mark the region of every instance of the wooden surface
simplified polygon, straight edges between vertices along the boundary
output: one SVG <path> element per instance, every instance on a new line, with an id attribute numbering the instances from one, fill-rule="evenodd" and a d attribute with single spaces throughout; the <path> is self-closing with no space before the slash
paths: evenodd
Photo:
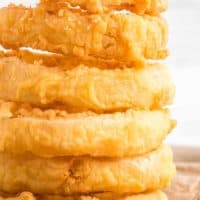
<path id="1" fill-rule="evenodd" d="M 174 155 L 174 159 L 177 163 L 179 162 L 183 163 L 181 162 L 191 163 L 189 162 L 194 163 L 200 163 L 200 147 L 195 147 L 191 146 L 193 147 L 185 146 L 174 146 L 172 147 L 173 149 Z"/>
<path id="2" fill-rule="evenodd" d="M 200 200 L 200 148 L 178 147 L 174 147 L 175 158 L 177 167 L 177 174 L 169 189 L 165 190 L 168 195 L 169 200 Z"/>

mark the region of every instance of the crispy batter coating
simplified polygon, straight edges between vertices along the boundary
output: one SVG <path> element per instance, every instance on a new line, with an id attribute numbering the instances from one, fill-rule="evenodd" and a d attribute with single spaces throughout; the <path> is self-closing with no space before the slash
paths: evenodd
<path id="1" fill-rule="evenodd" d="M 150 151 L 158 147 L 175 125 L 174 121 L 170 119 L 170 115 L 168 110 L 152 111 L 138 111 L 130 110 L 124 113 L 104 114 L 85 113 L 69 114 L 64 111 L 51 109 L 47 110 L 41 110 L 37 108 L 33 108 L 27 105 L 21 105 L 9 102 L 0 102 L 0 152 L 8 152 L 16 154 L 23 154 L 30 152 L 35 155 L 44 157 L 88 155 L 95 156 L 117 157 L 141 155 Z"/>
<path id="2" fill-rule="evenodd" d="M 100 58 L 96 58 L 88 60 L 84 60 L 76 56 L 66 56 L 62 54 L 52 53 L 44 51 L 40 51 L 33 49 L 21 48 L 17 50 L 12 50 L 0 51 L 0 57 L 17 57 L 22 61 L 31 64 L 37 64 L 44 65 L 48 67 L 57 67 L 66 70 L 72 69 L 78 66 L 79 65 L 85 65 L 89 67 L 93 67 L 101 69 L 114 69 L 135 68 L 136 66 L 115 60 L 108 60 Z"/>
<path id="3" fill-rule="evenodd" d="M 101 61 L 96 60 L 87 62 L 79 59 L 80 58 L 71 56 L 66 56 L 59 54 L 44 52 L 39 52 L 36 50 L 21 49 L 19 50 L 7 50 L 6 52 L 2 51 L 0 51 L 0 58 L 7 57 L 15 57 L 19 58 L 22 62 L 25 62 L 31 64 L 43 65 L 49 67 L 57 67 L 61 69 L 66 70 L 72 69 L 76 67 L 81 64 L 88 65 L 88 67 L 97 66 L 97 68 L 106 69 L 106 65 L 108 67 L 114 68 L 114 65 L 118 67 L 117 63 L 112 62 L 112 63 L 101 60 Z M 120 64 L 118 68 L 123 68 L 126 66 L 124 66 Z"/>
<path id="4" fill-rule="evenodd" d="M 74 55 L 79 57 L 84 60 L 88 60 L 98 58 L 109 60 L 115 60 L 127 63 L 131 63 L 136 66 L 143 65 L 147 59 L 161 59 L 166 57 L 168 53 L 166 49 L 167 37 L 168 33 L 166 21 L 160 17 L 142 16 L 127 12 L 119 11 L 113 11 L 106 14 L 99 15 L 95 14 L 89 15 L 85 13 L 74 12 L 63 5 L 61 9 L 55 9 L 48 6 L 49 3 L 44 3 L 34 8 L 28 8 L 21 6 L 16 6 L 12 5 L 8 7 L 0 9 L 0 14 L 1 18 L 0 23 L 0 42 L 5 48 L 31 47 L 37 49 L 47 50 L 52 52 L 64 54 L 69 56 Z"/>
<path id="5" fill-rule="evenodd" d="M 24 49 L 20 49 L 18 50 L 7 50 L 6 52 L 2 51 L 0 51 L 0 58 L 7 57 L 16 57 L 20 59 L 23 62 L 31 64 L 43 65 L 49 67 L 57 67 L 61 69 L 66 70 L 72 69 L 80 65 L 85 65 L 89 67 L 95 67 L 101 69 L 110 69 L 130 67 L 121 62 L 114 62 L 116 61 L 107 62 L 107 60 L 100 59 L 96 59 L 88 61 L 81 60 L 81 59 L 75 56 L 65 56 L 61 54 L 51 53 L 45 51 L 41 51 L 30 49 L 32 50 Z"/>
<path id="6" fill-rule="evenodd" d="M 65 3 L 69 3 L 69 7 L 72 9 L 78 9 L 77 5 L 78 7 L 79 5 L 81 9 L 84 9 L 91 13 L 98 13 L 107 12 L 112 9 L 118 9 L 116 10 L 125 9 L 130 10 L 138 14 L 143 14 L 145 13 L 151 15 L 160 15 L 158 14 L 164 11 L 168 8 L 168 4 L 167 0 L 41 0 L 41 2 L 55 3 L 55 2 L 61 4 Z"/>
<path id="7" fill-rule="evenodd" d="M 169 73 L 166 67 L 158 64 L 149 65 L 143 68 L 112 69 L 112 70 L 93 68 L 83 65 L 78 65 L 70 70 L 65 70 L 58 68 L 60 67 L 52 68 L 43 66 L 38 63 L 28 64 L 15 57 L 2 57 L 0 60 L 0 98 L 5 100 L 29 103 L 39 106 L 60 105 L 64 106 L 67 110 L 75 112 L 86 111 L 91 110 L 99 113 L 102 112 L 117 111 L 131 108 L 144 109 L 158 109 L 171 103 L 174 97 L 175 91 L 175 87 L 172 81 Z"/>
<path id="8" fill-rule="evenodd" d="M 60 196 L 54 195 L 56 196 L 48 195 L 33 195 L 32 193 L 28 192 L 24 192 L 19 195 L 12 195 L 5 197 L 0 197 L 0 200 L 167 200 L 167 198 L 165 194 L 163 192 L 159 191 L 155 191 L 153 192 L 141 194 L 124 196 L 120 197 L 115 195 L 115 194 L 110 193 L 110 194 L 105 193 L 99 194 L 91 194 L 87 196 Z"/>
<path id="9" fill-rule="evenodd" d="M 175 172 L 175 165 L 173 164 L 172 151 L 168 146 L 162 146 L 155 151 L 141 157 L 134 158 L 120 159 L 99 158 L 97 159 L 89 157 L 69 157 L 46 159 L 29 155 L 25 156 L 18 156 L 6 154 L 0 154 L 0 187 L 2 192 L 13 193 L 28 191 L 39 194 L 54 194 L 63 195 L 86 194 L 96 192 L 112 192 L 120 194 L 141 193 L 147 191 L 152 191 L 166 187 L 174 176 Z"/>

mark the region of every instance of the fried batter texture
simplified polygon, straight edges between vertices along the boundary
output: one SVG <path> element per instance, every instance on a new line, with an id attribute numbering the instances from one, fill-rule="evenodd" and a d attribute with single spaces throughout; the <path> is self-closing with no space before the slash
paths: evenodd
<path id="1" fill-rule="evenodd" d="M 113 157 L 134 156 L 146 153 L 158 147 L 175 125 L 174 121 L 170 119 L 170 115 L 168 110 L 152 111 L 140 111 L 130 110 L 124 113 L 104 114 L 99 115 L 94 113 L 85 113 L 69 114 L 64 111 L 51 109 L 47 110 L 41 110 L 37 108 L 32 108 L 31 106 L 8 102 L 0 102 L 0 152 L 18 154 L 25 154 L 30 151 L 32 154 L 44 157 L 67 156 L 76 156 L 85 155 L 98 156 Z"/>
<path id="2" fill-rule="evenodd" d="M 155 192 L 134 195 L 124 196 L 119 197 L 118 195 L 116 196 L 115 194 L 109 193 L 96 194 L 85 196 L 65 196 L 39 195 L 33 195 L 32 193 L 28 192 L 24 192 L 19 195 L 13 195 L 9 197 L 0 197 L 0 200 L 167 200 L 167 198 L 165 194 L 163 192 L 159 191 L 155 191 Z"/>
<path id="3" fill-rule="evenodd" d="M 97 68 L 102 69 L 116 69 L 133 68 L 137 68 L 137 66 L 136 66 L 115 60 L 108 60 L 100 58 L 96 58 L 88 60 L 84 60 L 76 56 L 68 55 L 67 57 L 66 55 L 49 52 L 38 50 L 25 48 L 21 48 L 16 50 L 12 50 L 0 51 L 0 58 L 7 57 L 17 57 L 22 61 L 31 64 L 37 64 L 44 65 L 48 67 L 57 67 L 61 69 L 66 70 L 72 69 L 80 65 L 85 65 L 89 67 Z M 144 65 L 148 67 L 148 64 Z"/>
<path id="4" fill-rule="evenodd" d="M 168 146 L 162 146 L 155 151 L 141 157 L 122 159 L 117 159 L 99 158 L 97 159 L 89 157 L 69 157 L 46 159 L 29 155 L 23 156 L 18 156 L 6 154 L 0 154 L 0 185 L 2 192 L 12 193 L 16 193 L 24 191 L 30 191 L 39 194 L 55 194 L 62 195 L 85 194 L 96 192 L 113 192 L 119 194 L 141 193 L 147 191 L 152 191 L 166 187 L 174 176 L 175 172 L 175 167 L 173 163 L 172 152 Z"/>
<path id="5" fill-rule="evenodd" d="M 58 6 L 58 4 L 69 3 L 69 7 L 73 9 L 77 9 L 77 6 L 80 6 L 81 9 L 84 9 L 91 13 L 98 13 L 107 12 L 113 9 L 119 10 L 124 9 L 132 11 L 138 14 L 142 14 L 157 15 L 162 12 L 166 10 L 168 6 L 168 4 L 167 0 L 116 0 L 66 0 L 41 0 L 42 3 L 46 2 L 50 3 L 54 3 L 54 7 L 56 2 Z M 75 7 L 70 7 L 70 6 L 74 6 Z"/>
<path id="6" fill-rule="evenodd" d="M 106 14 L 98 15 L 97 14 L 89 15 L 86 13 L 73 12 L 65 6 L 60 9 L 52 9 L 48 7 L 49 2 L 38 5 L 36 8 L 28 8 L 21 6 L 16 6 L 12 5 L 8 7 L 0 9 L 0 14 L 1 18 L 0 23 L 0 42 L 4 47 L 9 48 L 29 47 L 67 55 L 74 55 L 84 60 L 88 60 L 96 58 L 100 58 L 108 60 L 115 60 L 127 63 L 131 63 L 136 66 L 144 66 L 146 59 L 160 59 L 165 58 L 168 54 L 166 47 L 168 33 L 166 21 L 160 17 L 141 16 L 131 13 L 125 13 L 118 11 L 113 11 Z"/>
<path id="7" fill-rule="evenodd" d="M 157 64 L 148 65 L 143 68 L 137 68 L 115 69 L 112 70 L 93 68 L 83 65 L 78 65 L 70 70 L 63 70 L 58 67 L 52 68 L 43 66 L 38 63 L 30 64 L 22 61 L 16 57 L 2 57 L 0 60 L 0 98 L 4 100 L 29 103 L 40 107 L 52 105 L 62 105 L 66 109 L 70 111 L 77 112 L 92 110 L 98 113 L 113 111 L 122 111 L 130 108 L 139 109 L 159 109 L 163 106 L 170 104 L 174 98 L 175 88 L 167 68 L 161 65 Z"/>

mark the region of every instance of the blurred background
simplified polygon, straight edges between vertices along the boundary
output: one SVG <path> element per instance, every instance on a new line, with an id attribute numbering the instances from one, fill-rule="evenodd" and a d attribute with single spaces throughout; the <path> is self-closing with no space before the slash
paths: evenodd
<path id="1" fill-rule="evenodd" d="M 170 8 L 166 15 L 169 22 L 170 28 L 169 46 L 171 53 L 171 55 L 167 61 L 167 64 L 170 68 L 177 86 L 177 93 L 173 108 L 173 113 L 178 122 L 178 125 L 174 132 L 170 135 L 169 140 L 170 143 L 181 145 L 198 146 L 200 147 L 200 69 L 199 65 L 200 53 L 200 0 L 183 0 L 179 1 L 169 0 L 170 4 Z"/>
<path id="2" fill-rule="evenodd" d="M 175 101 L 172 107 L 173 115 L 175 119 L 177 119 L 178 123 L 177 127 L 174 131 L 169 137 L 167 142 L 176 145 L 180 145 L 193 146 L 200 147 L 200 69 L 199 65 L 200 53 L 200 0 L 169 0 L 170 9 L 163 15 L 168 19 L 170 27 L 169 47 L 171 52 L 171 55 L 165 63 L 170 67 L 175 82 L 177 86 L 177 93 Z M 0 6 L 4 6 L 11 2 L 16 3 L 22 3 L 26 5 L 34 5 L 38 0 L 0 0 Z"/>

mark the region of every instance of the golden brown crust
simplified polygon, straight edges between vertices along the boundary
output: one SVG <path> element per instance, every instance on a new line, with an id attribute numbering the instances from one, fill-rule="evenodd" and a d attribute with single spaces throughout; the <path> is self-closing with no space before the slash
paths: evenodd
<path id="1" fill-rule="evenodd" d="M 10 7 L 0 9 L 1 20 L 0 21 L 0 41 L 2 45 L 7 48 L 16 48 L 26 46 L 38 49 L 46 50 L 67 55 L 76 55 L 84 60 L 88 60 L 96 58 L 100 58 L 108 60 L 116 60 L 128 63 L 132 63 L 137 66 L 139 65 L 143 65 L 147 59 L 160 59 L 165 58 L 168 54 L 166 48 L 168 29 L 165 20 L 160 17 L 140 16 L 129 12 L 125 13 L 122 11 L 113 11 L 106 14 L 98 15 L 89 15 L 86 13 L 73 12 L 63 5 L 61 9 L 56 10 L 49 7 L 47 3 L 34 8 L 27 8 L 20 6 L 8 6 Z"/>
<path id="2" fill-rule="evenodd" d="M 80 65 L 84 65 L 92 68 L 107 69 L 117 69 L 132 68 L 136 68 L 136 67 L 130 64 L 129 64 L 115 60 L 108 60 L 100 58 L 96 58 L 88 60 L 84 60 L 76 56 L 66 56 L 62 54 L 53 53 L 45 51 L 38 50 L 27 48 L 19 48 L 21 49 L 12 50 L 0 51 L 0 56 L 1 58 L 6 57 L 17 57 L 22 61 L 31 64 L 37 64 L 44 65 L 48 67 L 57 67 L 61 69 L 66 70 L 72 69 Z M 147 63 L 146 66 L 151 65 Z"/>
<path id="3" fill-rule="evenodd" d="M 24 191 L 30 191 L 39 194 L 57 194 L 62 195 L 87 194 L 93 192 L 113 192 L 119 194 L 141 193 L 147 191 L 153 191 L 168 186 L 175 173 L 175 168 L 173 161 L 171 149 L 167 146 L 162 146 L 157 150 L 141 157 L 122 159 L 117 159 L 99 158 L 97 159 L 89 157 L 68 157 L 50 159 L 46 159 L 29 155 L 25 156 L 18 156 L 6 154 L 0 154 L 0 187 L 3 192 L 12 193 L 16 193 Z"/>
<path id="4" fill-rule="evenodd" d="M 167 200 L 167 198 L 165 194 L 163 192 L 159 191 L 154 191 L 156 192 L 144 193 L 146 194 L 131 195 L 119 197 L 114 194 L 110 193 L 110 194 L 105 193 L 100 194 L 96 194 L 84 196 L 71 196 L 66 197 L 62 196 L 42 195 L 33 195 L 32 193 L 28 192 L 24 192 L 19 195 L 7 195 L 3 197 L 0 197 L 0 200 Z"/>
<path id="5" fill-rule="evenodd" d="M 41 0 L 42 3 L 47 2 L 50 4 L 51 2 L 55 4 L 56 3 L 62 4 L 63 3 L 69 3 L 69 7 L 72 9 L 76 9 L 76 11 L 79 5 L 81 9 L 85 9 L 86 10 L 90 13 L 98 13 L 107 12 L 113 9 L 117 9 L 118 10 L 122 9 L 126 9 L 134 12 L 138 14 L 143 14 L 158 15 L 162 12 L 166 10 L 168 6 L 168 4 L 167 0 L 116 0 L 68 0 Z"/>
<path id="6" fill-rule="evenodd" d="M 0 102 L 0 152 L 10 152 L 16 154 L 23 154 L 30 152 L 35 155 L 46 157 L 63 156 L 72 156 L 83 155 L 100 156 L 113 157 L 134 156 L 144 154 L 158 147 L 165 138 L 167 134 L 171 131 L 175 124 L 170 118 L 170 114 L 167 110 L 153 111 L 138 111 L 130 110 L 124 113 L 104 114 L 85 113 L 69 114 L 64 111 L 51 109 L 43 110 L 26 105 L 22 105 L 8 102 Z"/>
<path id="7" fill-rule="evenodd" d="M 57 67 L 51 68 L 43 66 L 37 63 L 33 64 L 28 64 L 15 57 L 2 57 L 0 60 L 0 98 L 4 100 L 29 103 L 40 107 L 52 105 L 61 105 L 70 111 L 77 112 L 92 110 L 99 113 L 104 112 L 122 111 L 130 108 L 139 109 L 159 109 L 162 107 L 171 103 L 174 97 L 175 91 L 175 87 L 171 79 L 171 77 L 166 67 L 158 64 L 147 65 L 146 67 L 142 68 L 115 69 L 111 70 L 94 68 L 83 65 L 78 65 L 70 70 L 63 70 Z"/>
<path id="8" fill-rule="evenodd" d="M 31 64 L 43 65 L 49 67 L 57 67 L 64 70 L 69 70 L 74 68 L 80 65 L 84 65 L 90 67 L 95 67 L 101 69 L 113 69 L 120 68 L 122 69 L 127 67 L 129 68 L 133 66 L 131 66 L 121 62 L 114 61 L 109 61 L 101 59 L 96 59 L 98 58 L 88 61 L 82 60 L 79 58 L 75 56 L 67 56 L 60 54 L 52 53 L 44 51 L 40 51 L 31 49 L 32 50 L 25 48 L 24 49 L 12 50 L 0 51 L 0 56 L 1 58 L 6 57 L 17 57 L 23 62 Z"/>

